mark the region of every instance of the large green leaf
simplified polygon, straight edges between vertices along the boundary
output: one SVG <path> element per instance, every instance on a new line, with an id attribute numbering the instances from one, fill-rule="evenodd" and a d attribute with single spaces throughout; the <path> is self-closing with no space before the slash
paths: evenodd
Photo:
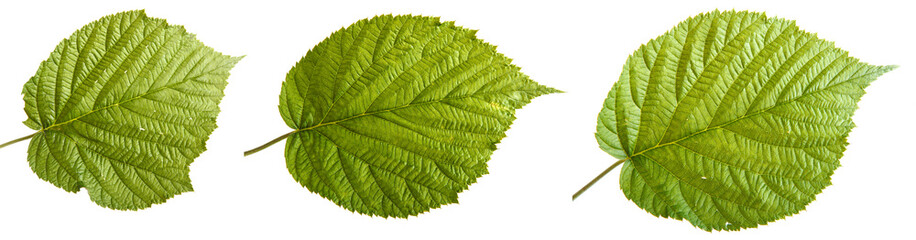
<path id="1" fill-rule="evenodd" d="M 368 215 L 399 217 L 413 216 L 445 204 L 457 202 L 457 194 L 487 172 L 487 161 L 513 120 L 515 111 L 537 96 L 558 91 L 538 84 L 522 73 L 492 46 L 476 38 L 475 32 L 430 17 L 386 15 L 362 20 L 334 33 L 311 50 L 292 68 L 282 86 L 279 109 L 283 119 L 294 131 L 245 154 L 250 154 L 287 137 L 286 150 L 287 166 L 294 179 L 307 188 L 349 210 Z"/>
<path id="2" fill-rule="evenodd" d="M 875 66 L 860 62 L 829 42 L 801 30 L 792 21 L 767 17 L 763 13 L 714 11 L 688 19 L 666 33 L 641 46 L 627 61 L 619 79 L 613 86 L 599 115 L 596 136 L 601 148 L 624 163 L 620 177 L 620 185 L 626 197 L 655 216 L 687 220 L 697 227 L 706 230 L 735 230 L 754 227 L 800 212 L 827 186 L 847 144 L 846 137 L 854 125 L 851 118 L 865 87 L 895 66 Z"/>
<path id="3" fill-rule="evenodd" d="M 191 162 L 206 149 L 205 142 L 216 127 L 215 122 L 229 71 L 240 58 L 223 55 L 199 42 L 181 26 L 169 25 L 164 19 L 148 18 L 142 10 L 125 12 L 104 17 L 81 28 L 59 44 L 47 60 L 42 62 L 36 74 L 25 85 L 23 90 L 27 120 L 23 123 L 37 131 L 31 138 L 28 153 L 29 166 L 41 178 L 69 192 L 76 192 L 85 187 L 93 201 L 104 207 L 135 210 L 163 202 L 175 195 L 193 190 L 188 174 Z"/>

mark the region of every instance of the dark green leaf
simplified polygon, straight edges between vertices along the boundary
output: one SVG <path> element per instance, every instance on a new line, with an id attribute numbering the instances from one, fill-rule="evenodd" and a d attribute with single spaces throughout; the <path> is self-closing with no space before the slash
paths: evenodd
<path id="1" fill-rule="evenodd" d="M 391 217 L 413 216 L 448 203 L 456 203 L 459 193 L 487 172 L 487 161 L 513 120 L 515 111 L 537 96 L 558 91 L 538 84 L 527 77 L 493 46 L 475 38 L 475 32 L 429 17 L 388 15 L 365 19 L 334 33 L 311 50 L 288 74 L 280 96 L 280 112 L 287 125 L 296 130 L 268 144 L 287 138 L 286 155 L 288 168 L 293 177 L 305 187 L 349 210 L 368 215 Z"/>

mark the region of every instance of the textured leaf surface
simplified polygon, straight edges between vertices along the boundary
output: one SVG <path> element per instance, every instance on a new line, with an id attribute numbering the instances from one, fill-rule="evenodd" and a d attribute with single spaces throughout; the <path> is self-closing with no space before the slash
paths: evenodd
<path id="1" fill-rule="evenodd" d="M 135 210 L 163 202 L 175 195 L 193 190 L 188 174 L 191 162 L 205 150 L 205 142 L 216 127 L 215 122 L 229 71 L 240 58 L 225 56 L 202 44 L 182 27 L 168 24 L 165 20 L 147 17 L 143 11 L 128 11 L 104 17 L 85 26 L 60 43 L 23 89 L 27 119 L 24 124 L 38 131 L 32 138 L 28 151 L 28 160 L 31 168 L 39 177 L 69 192 L 76 192 L 85 187 L 93 201 L 104 207 Z"/>
<path id="2" fill-rule="evenodd" d="M 734 230 L 753 227 L 783 218 L 802 210 L 827 186 L 847 144 L 846 137 L 854 125 L 851 118 L 865 87 L 894 66 L 875 66 L 860 62 L 829 42 L 801 30 L 792 21 L 766 17 L 763 13 L 715 11 L 691 18 L 639 48 L 627 61 L 620 77 L 609 93 L 599 117 L 596 136 L 602 149 L 619 159 L 626 159 L 620 177 L 620 184 L 625 196 L 655 216 L 687 220 L 697 227 L 706 230 Z"/>
<path id="3" fill-rule="evenodd" d="M 293 177 L 305 187 L 349 210 L 368 215 L 400 217 L 413 216 L 444 204 L 457 202 L 457 194 L 487 172 L 487 161 L 513 120 L 515 111 L 537 96 L 558 91 L 537 84 L 522 73 L 492 46 L 476 38 L 475 31 L 458 27 L 449 22 L 442 23 L 436 18 L 412 16 L 379 16 L 366 20 L 362 20 L 334 33 L 311 50 L 288 74 L 280 96 L 280 112 L 287 125 L 296 130 L 287 138 L 286 151 L 287 166 Z"/>

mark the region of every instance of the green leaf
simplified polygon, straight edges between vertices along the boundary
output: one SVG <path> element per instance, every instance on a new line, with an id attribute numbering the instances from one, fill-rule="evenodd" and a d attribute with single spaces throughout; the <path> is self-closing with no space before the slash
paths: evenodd
<path id="1" fill-rule="evenodd" d="M 624 162 L 620 177 L 620 185 L 626 197 L 655 216 L 687 220 L 697 227 L 709 231 L 751 228 L 789 216 L 802 210 L 827 186 L 847 144 L 846 136 L 854 126 L 851 118 L 865 87 L 896 66 L 875 66 L 860 62 L 829 42 L 799 29 L 793 21 L 768 17 L 763 13 L 714 11 L 685 20 L 673 29 L 641 46 L 626 62 L 619 80 L 613 86 L 599 115 L 596 136 L 602 150 Z"/>
<path id="2" fill-rule="evenodd" d="M 163 19 L 150 18 L 141 10 L 124 12 L 104 17 L 85 26 L 60 43 L 46 60 L 42 62 L 36 74 L 25 85 L 23 90 L 27 120 L 23 123 L 39 132 L 32 135 L 28 151 L 29 165 L 39 177 L 69 192 L 86 188 L 91 199 L 99 205 L 113 209 L 132 210 L 145 208 L 192 189 L 189 175 L 189 164 L 206 149 L 205 142 L 216 127 L 215 120 L 219 112 L 218 104 L 222 97 L 229 71 L 241 58 L 223 55 L 199 42 L 181 26 L 170 25 Z"/>
<path id="3" fill-rule="evenodd" d="M 292 68 L 282 86 L 279 109 L 284 120 L 294 131 L 246 153 L 250 154 L 288 137 L 286 148 L 287 166 L 294 179 L 308 189 L 351 211 L 374 216 L 406 218 L 446 204 L 457 202 L 457 195 L 487 172 L 487 161 L 513 120 L 515 110 L 530 102 L 534 97 L 559 91 L 538 84 L 530 79 L 492 46 L 475 37 L 475 32 L 432 17 L 386 15 L 362 20 L 336 32 L 313 48 Z"/>

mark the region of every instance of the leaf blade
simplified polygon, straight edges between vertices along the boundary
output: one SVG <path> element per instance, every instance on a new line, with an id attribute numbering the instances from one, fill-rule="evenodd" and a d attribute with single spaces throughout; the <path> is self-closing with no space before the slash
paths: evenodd
<path id="1" fill-rule="evenodd" d="M 60 43 L 23 88 L 28 118 L 24 123 L 39 132 L 32 139 L 29 149 L 29 164 L 38 177 L 72 193 L 85 187 L 93 201 L 102 206 L 122 210 L 135 210 L 145 208 L 192 189 L 188 175 L 190 162 L 206 149 L 205 142 L 216 127 L 215 119 L 219 111 L 218 104 L 222 97 L 229 71 L 240 59 L 221 54 L 199 42 L 181 26 L 169 25 L 165 20 L 147 17 L 143 9 L 110 15 L 88 24 Z"/>
<path id="2" fill-rule="evenodd" d="M 514 118 L 514 111 L 538 96 L 559 91 L 538 84 L 523 74 L 492 46 L 476 38 L 475 32 L 429 17 L 384 15 L 362 20 L 333 34 L 314 48 L 293 67 L 282 86 L 279 108 L 285 122 L 294 130 L 287 140 L 286 149 L 287 166 L 295 179 L 310 191 L 318 194 L 351 211 L 373 216 L 394 217 L 414 216 L 445 204 L 457 203 L 457 195 L 486 172 L 486 162 Z"/>
<path id="3" fill-rule="evenodd" d="M 862 63 L 831 43 L 798 29 L 794 22 L 753 12 L 715 11 L 690 18 L 638 50 L 627 61 L 620 79 L 612 88 L 599 115 L 596 137 L 602 149 L 615 157 L 627 160 L 621 171 L 621 187 L 626 197 L 655 216 L 688 220 L 696 227 L 706 230 L 735 230 L 754 227 L 792 215 L 803 209 L 827 186 L 847 143 L 846 137 L 853 126 L 851 117 L 864 88 L 882 74 L 893 69 L 893 66 L 874 66 Z M 666 56 L 665 51 L 684 50 L 675 58 Z"/>

